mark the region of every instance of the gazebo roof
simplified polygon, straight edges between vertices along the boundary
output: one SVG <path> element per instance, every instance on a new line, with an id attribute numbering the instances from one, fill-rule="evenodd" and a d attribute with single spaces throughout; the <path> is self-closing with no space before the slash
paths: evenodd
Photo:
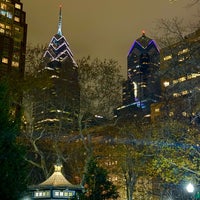
<path id="1" fill-rule="evenodd" d="M 72 184 L 63 176 L 63 175 L 61 171 L 62 165 L 56 165 L 54 166 L 55 168 L 54 173 L 46 180 L 38 185 L 40 187 L 63 187 L 61 186 L 72 188 L 76 186 Z"/>
<path id="2" fill-rule="evenodd" d="M 40 188 L 46 188 L 44 189 L 50 188 L 48 189 L 52 188 L 57 189 L 61 188 L 65 189 L 82 190 L 82 186 L 80 185 L 74 185 L 69 182 L 64 176 L 61 171 L 62 167 L 62 165 L 61 164 L 57 164 L 55 165 L 54 166 L 54 173 L 47 179 L 43 182 L 39 184 L 34 186 L 30 186 L 30 190 L 38 190 Z"/>

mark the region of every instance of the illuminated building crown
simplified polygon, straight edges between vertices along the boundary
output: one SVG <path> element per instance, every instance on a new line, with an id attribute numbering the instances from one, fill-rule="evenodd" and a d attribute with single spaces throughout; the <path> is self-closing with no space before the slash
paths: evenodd
<path id="1" fill-rule="evenodd" d="M 52 38 L 46 51 L 44 54 L 44 58 L 48 59 L 51 62 L 57 61 L 58 62 L 62 62 L 66 59 L 68 58 L 69 59 L 73 62 L 76 67 L 77 65 L 74 59 L 73 58 L 73 54 L 69 47 L 69 44 L 66 39 L 62 34 L 62 12 L 61 8 L 63 8 L 60 6 L 59 16 L 58 29 L 57 34 L 55 34 Z"/>

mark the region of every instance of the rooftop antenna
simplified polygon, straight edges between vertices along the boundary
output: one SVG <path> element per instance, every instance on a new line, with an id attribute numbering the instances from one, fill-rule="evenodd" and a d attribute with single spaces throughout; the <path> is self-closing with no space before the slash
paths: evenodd
<path id="1" fill-rule="evenodd" d="M 60 8 L 59 15 L 58 30 L 57 34 L 60 35 L 62 35 L 62 5 L 60 5 L 59 8 Z"/>

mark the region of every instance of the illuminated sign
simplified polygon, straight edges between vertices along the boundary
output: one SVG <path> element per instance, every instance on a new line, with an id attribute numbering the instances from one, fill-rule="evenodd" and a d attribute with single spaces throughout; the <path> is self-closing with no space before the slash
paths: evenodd
<path id="1" fill-rule="evenodd" d="M 52 197 L 51 195 L 51 191 L 49 190 L 42 190 L 44 191 L 39 190 L 38 191 L 34 191 L 34 199 L 41 199 L 45 198 L 44 199 L 48 198 L 63 199 L 69 199 L 73 197 L 74 195 L 75 197 L 75 191 L 71 190 L 53 190 L 52 193 Z"/>
<path id="2" fill-rule="evenodd" d="M 74 196 L 75 196 L 75 191 L 69 190 L 53 190 L 53 198 L 63 198 L 61 199 L 66 198 L 70 198 Z"/>
<path id="3" fill-rule="evenodd" d="M 47 198 L 52 196 L 49 194 L 51 194 L 49 190 L 45 190 L 47 191 L 35 191 L 34 194 L 34 198 Z"/>

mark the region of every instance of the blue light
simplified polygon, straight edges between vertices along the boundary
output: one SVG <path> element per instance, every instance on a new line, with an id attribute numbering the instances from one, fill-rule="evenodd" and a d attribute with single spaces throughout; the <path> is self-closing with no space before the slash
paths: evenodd
<path id="1" fill-rule="evenodd" d="M 7 17 L 7 18 L 12 19 L 12 13 L 4 10 L 0 10 L 0 14 Z"/>

